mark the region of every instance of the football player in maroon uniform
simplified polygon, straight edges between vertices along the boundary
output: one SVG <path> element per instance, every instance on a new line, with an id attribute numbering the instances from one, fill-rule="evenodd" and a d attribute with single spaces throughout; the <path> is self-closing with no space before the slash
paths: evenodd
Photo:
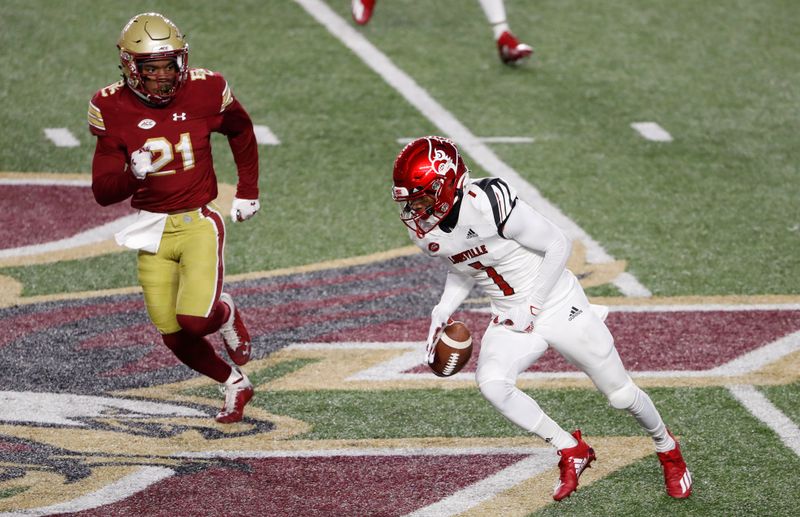
<path id="1" fill-rule="evenodd" d="M 225 227 L 222 214 L 214 203 L 218 193 L 211 151 L 211 131 L 226 134 L 238 171 L 238 184 L 231 214 L 233 222 L 248 220 L 259 210 L 258 151 L 251 119 L 220 74 L 205 69 L 188 67 L 188 44 L 178 27 L 159 13 L 145 13 L 133 17 L 123 28 L 118 43 L 123 79 L 99 90 L 90 101 L 88 113 L 89 129 L 97 138 L 92 167 L 92 189 L 98 204 L 105 206 L 131 198 L 131 206 L 139 210 L 136 222 L 116 235 L 118 243 L 138 250 L 138 275 L 149 317 L 160 332 L 167 347 L 186 365 L 224 385 L 225 404 L 215 419 L 223 424 L 242 420 L 244 407 L 255 392 L 245 373 L 219 357 L 205 335 L 220 331 L 230 358 L 237 366 L 248 362 L 251 349 L 250 338 L 240 312 L 229 294 L 223 291 Z"/>
<path id="2" fill-rule="evenodd" d="M 504 64 L 511 65 L 521 64 L 533 53 L 533 49 L 528 45 L 520 42 L 511 31 L 507 20 L 504 0 L 479 0 L 484 13 L 492 28 L 500 59 Z M 351 0 L 351 14 L 355 22 L 360 25 L 366 25 L 371 19 L 375 6 L 376 0 Z"/>
<path id="3" fill-rule="evenodd" d="M 519 198 L 512 187 L 500 178 L 471 179 L 454 142 L 440 137 L 422 137 L 409 143 L 396 158 L 393 174 L 393 197 L 401 206 L 401 220 L 407 225 L 411 239 L 426 255 L 440 259 L 450 268 L 440 301 L 433 309 L 427 344 L 430 355 L 442 329 L 476 284 L 490 297 L 493 317 L 482 339 L 476 377 L 481 394 L 509 420 L 529 432 L 534 433 L 558 449 L 560 476 L 552 497 L 560 501 L 576 490 L 579 476 L 595 459 L 595 452 L 583 439 L 579 429 L 569 434 L 543 411 L 536 401 L 516 386 L 517 375 L 529 368 L 550 346 L 587 374 L 613 407 L 629 412 L 653 439 L 662 466 L 668 495 L 683 499 L 691 494 L 692 480 L 674 436 L 670 433 L 650 397 L 636 385 L 624 367 L 611 334 L 604 322 L 608 308 L 590 304 L 575 275 L 565 267 L 570 253 L 571 243 L 559 228 Z"/>

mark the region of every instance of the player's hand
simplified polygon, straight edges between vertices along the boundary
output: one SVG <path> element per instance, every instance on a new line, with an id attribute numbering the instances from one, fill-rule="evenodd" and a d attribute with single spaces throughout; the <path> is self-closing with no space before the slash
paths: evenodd
<path id="1" fill-rule="evenodd" d="M 254 216 L 260 210 L 260 204 L 257 199 L 253 200 L 234 198 L 231 211 L 231 218 L 233 222 L 242 222 Z"/>
<path id="2" fill-rule="evenodd" d="M 492 320 L 494 324 L 506 326 L 512 330 L 519 332 L 524 332 L 528 333 L 533 331 L 535 321 L 541 309 L 527 303 L 518 305 L 507 311 L 498 315 Z"/>
<path id="3" fill-rule="evenodd" d="M 426 359 L 429 363 L 433 360 L 433 356 L 435 348 L 435 344 L 438 340 L 439 337 L 445 326 L 453 321 L 450 317 L 450 314 L 444 314 L 437 305 L 432 311 L 431 318 L 431 322 L 426 343 Z"/>
<path id="4" fill-rule="evenodd" d="M 144 180 L 148 173 L 154 172 L 154 169 L 152 165 L 152 154 L 147 143 L 143 147 L 135 151 L 131 155 L 131 170 L 136 178 L 140 180 Z"/>

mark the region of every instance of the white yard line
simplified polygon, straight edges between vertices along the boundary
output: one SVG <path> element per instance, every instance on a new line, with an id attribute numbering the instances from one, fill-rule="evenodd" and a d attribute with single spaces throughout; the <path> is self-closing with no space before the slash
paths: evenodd
<path id="1" fill-rule="evenodd" d="M 268 126 L 264 125 L 254 125 L 254 131 L 257 143 L 261 145 L 280 145 L 280 141 L 274 133 Z"/>
<path id="2" fill-rule="evenodd" d="M 668 132 L 658 124 L 654 122 L 639 122 L 637 123 L 632 123 L 631 127 L 639 133 L 644 138 L 651 141 L 662 142 L 671 142 L 673 139 L 669 132 Z"/>
<path id="3" fill-rule="evenodd" d="M 50 140 L 58 147 L 77 147 L 81 144 L 68 128 L 45 128 L 44 131 L 46 137 Z"/>
<path id="4" fill-rule="evenodd" d="M 755 417 L 766 425 L 776 433 L 784 444 L 798 456 L 800 456 L 800 428 L 779 409 L 775 406 L 760 392 L 752 385 L 732 385 L 727 387 L 731 394 Z"/>
<path id="5" fill-rule="evenodd" d="M 615 261 L 604 248 L 559 209 L 543 197 L 539 191 L 525 180 L 513 169 L 499 158 L 494 152 L 411 78 L 356 30 L 321 0 L 294 0 L 304 9 L 392 87 L 445 135 L 455 140 L 463 151 L 471 157 L 475 163 L 493 176 L 499 176 L 509 181 L 517 190 L 521 198 L 527 202 L 565 231 L 574 240 L 580 240 L 586 246 L 588 263 L 605 263 Z M 649 297 L 652 293 L 630 274 L 624 274 L 613 282 L 624 295 L 636 297 Z"/>

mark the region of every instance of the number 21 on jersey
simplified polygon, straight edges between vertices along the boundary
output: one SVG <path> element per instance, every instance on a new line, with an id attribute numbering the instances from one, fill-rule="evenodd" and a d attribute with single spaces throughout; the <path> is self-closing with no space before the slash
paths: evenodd
<path id="1" fill-rule="evenodd" d="M 155 176 L 173 174 L 177 171 L 173 169 L 167 170 L 162 170 L 163 167 L 172 162 L 176 154 L 180 154 L 183 164 L 182 168 L 184 171 L 192 169 L 195 165 L 190 133 L 182 133 L 177 143 L 173 146 L 165 137 L 151 138 L 146 141 L 146 144 L 152 153 L 157 153 L 157 157 L 151 162 L 154 170 L 150 175 Z"/>

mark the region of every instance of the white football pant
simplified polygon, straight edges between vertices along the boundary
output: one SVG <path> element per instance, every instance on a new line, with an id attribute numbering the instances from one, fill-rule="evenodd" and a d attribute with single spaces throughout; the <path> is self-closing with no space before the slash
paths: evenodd
<path id="1" fill-rule="evenodd" d="M 570 363 L 586 373 L 595 385 L 607 398 L 614 408 L 628 410 L 654 439 L 659 449 L 671 446 L 663 420 L 649 397 L 632 380 L 625 369 L 614 345 L 613 337 L 604 322 L 605 308 L 591 305 L 574 275 L 570 274 L 558 281 L 572 283 L 564 297 L 554 303 L 548 303 L 536 318 L 533 333 L 516 332 L 504 326 L 490 323 L 482 340 L 476 375 L 476 379 L 481 392 L 500 413 L 523 429 L 536 434 L 559 449 L 575 445 L 574 439 L 547 416 L 533 399 L 515 386 L 519 374 L 527 369 L 551 346 Z M 559 284 L 553 291 L 563 291 Z"/>

